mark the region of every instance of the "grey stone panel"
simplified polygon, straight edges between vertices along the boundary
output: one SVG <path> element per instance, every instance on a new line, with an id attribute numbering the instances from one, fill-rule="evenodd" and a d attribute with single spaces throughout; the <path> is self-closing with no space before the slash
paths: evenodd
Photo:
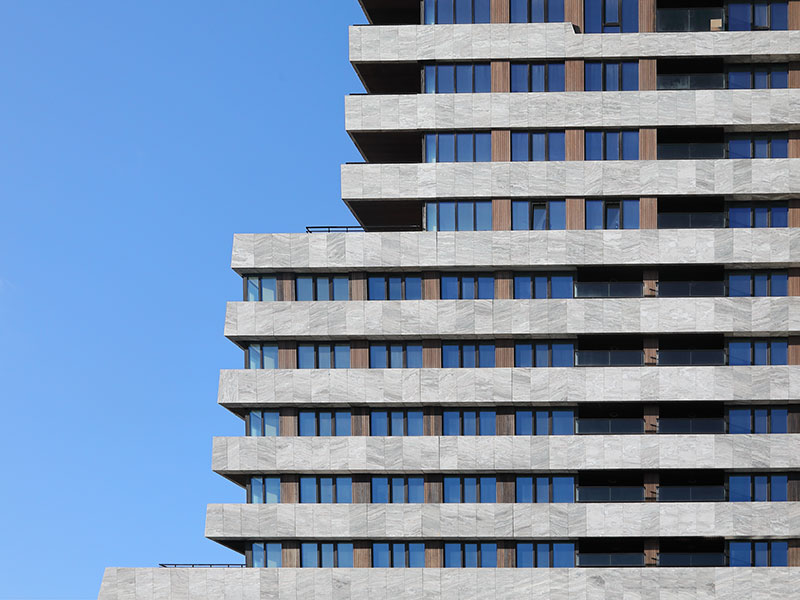
<path id="1" fill-rule="evenodd" d="M 618 537 L 735 537 L 758 539 L 786 539 L 800 536 L 800 504 L 793 502 L 767 503 L 694 503 L 498 504 L 370 504 L 366 505 L 338 504 L 253 504 L 209 505 L 207 515 L 205 536 L 214 540 L 349 539 L 366 537 L 377 540 L 472 539 L 558 539 Z"/>
<path id="2" fill-rule="evenodd" d="M 624 197 L 734 195 L 741 199 L 756 195 L 784 198 L 800 193 L 800 159 L 766 159 L 740 160 L 721 159 L 715 160 L 599 161 L 462 163 L 371 164 L 346 164 L 341 167 L 342 198 L 346 201 L 381 200 L 419 200 L 457 198 L 495 198 L 620 196 Z"/>
<path id="3" fill-rule="evenodd" d="M 424 404 L 449 406 L 558 404 L 588 402 L 695 401 L 766 401 L 779 402 L 800 399 L 800 366 L 725 366 L 721 367 L 634 367 L 576 368 L 412 369 L 264 370 L 227 370 L 220 373 L 218 402 L 227 407 L 278 407 L 295 405 L 380 406 L 419 406 Z"/>
<path id="4" fill-rule="evenodd" d="M 533 60 L 575 58 L 597 59 L 610 58 L 704 57 L 708 56 L 735 57 L 742 60 L 768 60 L 772 59 L 793 60 L 800 58 L 800 33 L 796 31 L 718 32 L 693 32 L 586 35 L 575 33 L 571 24 L 565 23 L 534 24 L 357 26 L 350 27 L 350 61 L 354 63 L 489 60 Z"/>
<path id="5" fill-rule="evenodd" d="M 800 297 L 744 298 L 719 298 L 558 299 L 540 300 L 455 300 L 360 302 L 228 302 L 224 335 L 236 341 L 284 339 L 343 340 L 366 337 L 371 340 L 400 339 L 441 336 L 451 339 L 493 338 L 497 336 L 552 337 L 588 334 L 709 333 L 767 335 L 774 336 L 796 334 L 800 329 Z"/>
<path id="6" fill-rule="evenodd" d="M 417 599 L 422 598 L 460 599 L 469 598 L 527 599 L 582 600 L 633 598 L 688 598 L 700 600 L 769 600 L 792 597 L 800 584 L 800 568 L 699 568 L 517 569 L 171 569 L 147 569 L 107 568 L 97 600 L 209 600 L 234 599 L 251 600 L 317 598 Z M 151 583 L 160 571 L 167 571 L 170 587 L 157 590 Z"/>
<path id="7" fill-rule="evenodd" d="M 408 96 L 353 95 L 346 98 L 346 129 L 350 132 L 452 130 L 456 122 L 460 129 L 515 128 L 651 127 L 686 126 L 738 126 L 745 123 L 762 131 L 783 130 L 797 122 L 796 108 L 800 106 L 800 90 L 788 89 L 766 90 L 730 90 L 605 92 L 457 94 L 423 94 Z M 595 110 L 598 105 L 604 106 L 603 112 Z"/>
<path id="8" fill-rule="evenodd" d="M 750 435 L 619 435 L 442 437 L 219 437 L 214 439 L 213 470 L 221 474 L 272 473 L 447 473 L 470 472 L 569 471 L 591 469 L 791 469 L 796 467 L 796 457 L 800 451 L 800 436 L 792 434 Z"/>
<path id="9" fill-rule="evenodd" d="M 239 272 L 273 272 L 287 270 L 334 272 L 363 269 L 379 272 L 416 269 L 497 268 L 551 268 L 599 265 L 719 264 L 741 267 L 764 267 L 781 268 L 800 265 L 800 228 L 776 228 L 772 229 L 712 229 L 596 231 L 571 230 L 567 231 L 429 232 L 303 234 L 238 234 L 234 236 L 232 268 Z M 305 247 L 298 262 L 285 259 L 293 247 Z M 345 259 L 336 255 L 335 248 L 345 248 Z"/>

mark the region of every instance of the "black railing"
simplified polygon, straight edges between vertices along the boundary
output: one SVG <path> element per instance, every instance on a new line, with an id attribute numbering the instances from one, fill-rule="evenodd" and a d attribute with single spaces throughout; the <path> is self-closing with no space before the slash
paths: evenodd
<path id="1" fill-rule="evenodd" d="M 361 226 L 306 226 L 306 233 L 321 233 L 344 232 L 363 232 L 364 228 Z"/>
<path id="2" fill-rule="evenodd" d="M 159 567 L 164 568 L 245 568 L 246 564 L 222 564 L 200 563 L 187 563 L 183 564 L 177 563 L 176 564 L 170 563 L 159 563 Z"/>

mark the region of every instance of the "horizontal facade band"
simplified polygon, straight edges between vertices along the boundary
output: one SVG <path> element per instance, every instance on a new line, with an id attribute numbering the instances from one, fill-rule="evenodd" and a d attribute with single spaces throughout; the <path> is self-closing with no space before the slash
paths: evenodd
<path id="1" fill-rule="evenodd" d="M 794 469 L 800 447 L 800 434 L 748 435 L 644 435 L 421 437 L 221 437 L 214 438 L 212 468 L 220 474 L 271 473 L 419 473 L 423 472 L 452 473 L 481 473 L 527 471 L 554 471 L 565 472 L 589 469 L 734 469 L 738 470 L 777 469 Z"/>
<path id="2" fill-rule="evenodd" d="M 583 369 L 569 368 L 422 369 L 224 370 L 220 373 L 218 402 L 229 408 L 308 406 L 440 406 L 511 405 L 524 406 L 570 404 L 585 402 L 731 401 L 746 402 L 800 400 L 800 366 L 739 366 L 735 367 L 616 367 Z"/>
<path id="3" fill-rule="evenodd" d="M 800 56 L 800 31 L 790 31 L 642 33 L 590 35 L 576 34 L 571 23 L 497 24 L 351 26 L 349 30 L 349 60 L 354 63 L 382 63 L 448 60 L 472 60 L 556 59 L 573 58 L 577 59 L 646 58 L 736 57 L 746 59 L 757 57 L 761 60 L 798 60 Z"/>
<path id="4" fill-rule="evenodd" d="M 346 128 L 350 133 L 381 131 L 418 131 L 526 128 L 572 128 L 698 126 L 726 126 L 732 129 L 747 123 L 748 132 L 755 126 L 761 131 L 792 129 L 791 125 L 797 123 L 800 109 L 800 90 L 774 89 L 770 90 L 730 90 L 607 92 L 574 92 L 466 94 L 426 94 L 390 96 L 370 95 L 347 96 L 345 104 Z"/>
<path id="5" fill-rule="evenodd" d="M 356 269 L 383 269 L 390 271 L 417 269 L 483 269 L 548 267 L 552 268 L 591 265 L 629 265 L 720 264 L 735 266 L 782 268 L 800 265 L 800 227 L 763 229 L 690 229 L 530 231 L 337 233 L 293 234 L 236 234 L 233 239 L 232 268 L 239 273 L 272 272 L 287 270 L 319 270 L 343 272 Z"/>
<path id="6" fill-rule="evenodd" d="M 215 540 L 349 539 L 395 540 L 456 539 L 563 539 L 609 537 L 711 537 L 768 539 L 800 537 L 800 502 L 782 503 L 689 503 L 545 504 L 323 505 L 284 504 L 280 505 L 210 504 L 207 509 L 205 536 Z"/>
<path id="7" fill-rule="evenodd" d="M 615 196 L 619 197 L 735 195 L 743 196 L 764 195 L 774 199 L 784 199 L 800 194 L 800 159 L 765 159 L 743 160 L 720 159 L 712 160 L 597 161 L 391 164 L 344 164 L 341 169 L 343 199 L 347 202 L 370 200 L 422 200 L 431 199 L 565 197 Z"/>
<path id="8" fill-rule="evenodd" d="M 322 569 L 279 568 L 267 569 L 210 569 L 106 568 L 98 600 L 184 600 L 219 600 L 223 598 L 297 599 L 302 598 L 336 599 L 361 598 L 396 600 L 400 598 L 460 598 L 464 600 L 491 598 L 511 600 L 548 598 L 554 600 L 608 599 L 617 600 L 625 596 L 648 597 L 655 590 L 664 594 L 674 593 L 698 600 L 745 598 L 759 600 L 791 597 L 800 585 L 800 569 L 787 567 L 757 568 L 592 568 L 560 569 Z"/>
<path id="9" fill-rule="evenodd" d="M 769 336 L 793 335 L 800 331 L 800 297 L 763 297 L 759 298 L 623 298 L 516 300 L 458 300 L 310 302 L 228 302 L 224 334 L 230 339 L 238 341 L 304 340 L 346 340 L 363 337 L 373 340 L 393 340 L 429 338 L 443 336 L 450 340 L 486 339 L 512 335 L 521 336 L 518 341 L 528 340 L 532 336 L 566 336 L 582 334 L 693 333 L 715 333 Z"/>

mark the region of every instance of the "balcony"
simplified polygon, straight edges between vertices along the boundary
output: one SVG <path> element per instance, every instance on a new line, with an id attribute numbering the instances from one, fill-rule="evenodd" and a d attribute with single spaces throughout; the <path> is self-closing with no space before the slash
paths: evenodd
<path id="1" fill-rule="evenodd" d="M 658 160 L 699 160 L 722 159 L 726 158 L 726 144 L 723 142 L 696 142 L 692 143 L 659 143 L 657 146 L 657 154 Z"/>
<path id="2" fill-rule="evenodd" d="M 658 9 L 656 15 L 656 32 L 687 32 L 722 31 L 725 27 L 725 11 L 723 7 L 693 7 L 691 8 L 666 8 Z"/>
<path id="3" fill-rule="evenodd" d="M 726 89 L 726 78 L 724 73 L 703 73 L 673 74 L 668 73 L 657 75 L 657 90 L 701 90 Z"/>
<path id="4" fill-rule="evenodd" d="M 643 295 L 643 283 L 638 281 L 620 281 L 616 282 L 577 282 L 575 285 L 575 298 L 641 298 Z"/>
<path id="5" fill-rule="evenodd" d="M 644 432 L 644 422 L 642 418 L 628 418 L 611 417 L 607 418 L 579 418 L 577 421 L 577 434 L 640 434 Z"/>
<path id="6" fill-rule="evenodd" d="M 628 366 L 640 366 L 644 364 L 644 355 L 642 350 L 579 350 L 575 352 L 575 366 L 586 367 Z"/>
<path id="7" fill-rule="evenodd" d="M 628 502 L 644 502 L 644 490 L 643 486 L 622 486 L 608 485 L 606 486 L 580 486 L 578 489 L 578 502 L 587 503 Z"/>
<path id="8" fill-rule="evenodd" d="M 725 227 L 725 213 L 716 211 L 712 212 L 701 212 L 659 212 L 657 216 L 657 224 L 659 229 L 712 229 Z"/>
<path id="9" fill-rule="evenodd" d="M 658 355 L 658 366 L 716 366 L 725 365 L 725 349 L 660 349 Z"/>
<path id="10" fill-rule="evenodd" d="M 658 282 L 658 297 L 722 297 L 726 295 L 725 285 L 725 281 L 662 281 Z"/>
<path id="11" fill-rule="evenodd" d="M 683 485 L 665 486 L 663 485 L 659 487 L 658 498 L 658 502 L 723 502 L 726 500 L 725 487 L 722 485 Z"/>

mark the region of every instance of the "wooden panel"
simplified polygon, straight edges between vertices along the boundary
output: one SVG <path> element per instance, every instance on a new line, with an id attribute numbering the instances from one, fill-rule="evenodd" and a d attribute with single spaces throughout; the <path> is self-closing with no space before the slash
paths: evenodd
<path id="1" fill-rule="evenodd" d="M 566 198 L 566 228 L 569 230 L 581 230 L 585 229 L 585 206 L 584 199 L 580 198 Z"/>
<path id="2" fill-rule="evenodd" d="M 585 154 L 585 135 L 583 129 L 567 129 L 565 132 L 565 159 L 569 161 L 580 161 L 584 160 Z"/>
<path id="3" fill-rule="evenodd" d="M 640 199 L 640 229 L 657 229 L 658 224 L 657 223 L 658 199 L 653 197 L 644 197 Z"/>
<path id="4" fill-rule="evenodd" d="M 426 409 L 423 419 L 423 435 L 430 436 L 441 436 L 443 431 L 442 418 L 441 412 L 437 409 Z"/>
<path id="5" fill-rule="evenodd" d="M 491 134 L 492 152 L 492 162 L 509 162 L 511 159 L 511 145 L 510 130 L 492 130 Z"/>
<path id="6" fill-rule="evenodd" d="M 800 405 L 792 405 L 789 407 L 788 422 L 788 427 L 787 429 L 788 433 L 800 433 Z"/>
<path id="7" fill-rule="evenodd" d="M 657 160 L 657 130 L 654 128 L 644 128 L 640 130 L 640 160 Z"/>
<path id="8" fill-rule="evenodd" d="M 800 29 L 800 0 L 789 0 L 788 13 L 788 30 L 796 30 Z"/>
<path id="9" fill-rule="evenodd" d="M 643 275 L 644 297 L 656 297 L 657 293 L 659 274 L 658 270 L 644 270 Z"/>
<path id="10" fill-rule="evenodd" d="M 491 72 L 490 76 L 491 82 L 491 92 L 496 93 L 506 93 L 510 92 L 510 61 L 493 61 L 491 64 Z"/>
<path id="11" fill-rule="evenodd" d="M 789 133 L 788 148 L 788 158 L 800 158 L 800 132 L 796 131 L 792 131 Z"/>
<path id="12" fill-rule="evenodd" d="M 497 502 L 500 503 L 516 503 L 515 480 L 513 476 L 498 476 L 497 481 L 496 488 Z"/>
<path id="13" fill-rule="evenodd" d="M 431 475 L 424 481 L 424 487 L 425 503 L 443 503 L 443 481 L 441 476 Z"/>
<path id="14" fill-rule="evenodd" d="M 282 342 L 278 344 L 278 367 L 281 369 L 297 369 L 297 354 L 296 343 L 290 342 Z"/>
<path id="15" fill-rule="evenodd" d="M 279 432 L 280 436 L 298 436 L 298 410 L 295 408 L 285 408 L 280 410 L 279 421 Z"/>
<path id="16" fill-rule="evenodd" d="M 427 542 L 425 549 L 425 566 L 428 568 L 442 568 L 444 565 L 443 554 L 443 544 L 440 542 Z"/>
<path id="17" fill-rule="evenodd" d="M 795 89 L 800 88 L 800 62 L 793 62 L 788 64 L 788 87 Z"/>
<path id="18" fill-rule="evenodd" d="M 442 364 L 441 343 L 438 341 L 423 341 L 423 368 L 441 368 Z"/>
<path id="19" fill-rule="evenodd" d="M 495 273 L 495 299 L 513 299 L 513 273 L 509 271 L 501 271 Z"/>
<path id="20" fill-rule="evenodd" d="M 584 91 L 585 79 L 584 60 L 565 60 L 565 91 Z"/>
<path id="21" fill-rule="evenodd" d="M 351 430 L 353 436 L 369 436 L 369 429 L 370 425 L 368 409 L 362 408 L 352 409 L 351 418 Z"/>
<path id="22" fill-rule="evenodd" d="M 281 496 L 280 499 L 281 503 L 299 503 L 299 476 L 295 475 L 284 475 L 281 480 L 280 491 Z"/>
<path id="23" fill-rule="evenodd" d="M 800 365 L 800 337 L 796 336 L 790 336 L 788 340 L 788 365 Z"/>
<path id="24" fill-rule="evenodd" d="M 657 365 L 658 347 L 658 337 L 645 337 L 643 342 L 644 360 L 645 365 Z"/>
<path id="25" fill-rule="evenodd" d="M 796 268 L 788 269 L 788 296 L 800 296 L 800 269 Z"/>
<path id="26" fill-rule="evenodd" d="M 788 209 L 788 227 L 800 227 L 800 199 L 790 199 Z"/>
<path id="27" fill-rule="evenodd" d="M 642 91 L 652 91 L 657 89 L 657 63 L 655 59 L 640 59 L 639 64 L 639 89 Z"/>
<path id="28" fill-rule="evenodd" d="M 280 274 L 278 277 L 278 285 L 277 296 L 279 301 L 295 301 L 295 282 L 293 274 Z"/>
<path id="29" fill-rule="evenodd" d="M 565 20 L 566 22 L 570 22 L 577 27 L 579 31 L 583 31 L 583 0 L 564 0 Z"/>
<path id="30" fill-rule="evenodd" d="M 789 475 L 788 489 L 787 500 L 791 502 L 800 501 L 800 475 Z"/>
<path id="31" fill-rule="evenodd" d="M 355 542 L 353 550 L 353 568 L 372 568 L 372 562 L 371 543 L 362 541 L 360 542 Z"/>
<path id="32" fill-rule="evenodd" d="M 659 551 L 659 539 L 646 539 L 644 542 L 645 566 L 648 567 L 658 567 Z"/>
<path id="33" fill-rule="evenodd" d="M 353 503 L 370 503 L 371 499 L 371 490 L 369 478 L 361 477 L 353 477 Z"/>
<path id="34" fill-rule="evenodd" d="M 514 543 L 508 542 L 498 543 L 497 552 L 497 568 L 516 568 L 516 547 Z"/>
<path id="35" fill-rule="evenodd" d="M 514 435 L 515 431 L 515 410 L 508 408 L 497 409 L 496 422 L 496 431 L 497 435 Z"/>
<path id="36" fill-rule="evenodd" d="M 510 0 L 491 0 L 491 15 L 490 17 L 491 23 L 510 23 Z"/>
<path id="37" fill-rule="evenodd" d="M 509 368 L 514 367 L 514 344 L 513 340 L 497 340 L 495 344 L 496 349 L 495 351 L 496 355 L 495 360 L 496 364 L 495 366 L 499 368 Z"/>
<path id="38" fill-rule="evenodd" d="M 369 368 L 369 345 L 367 341 L 363 340 L 355 340 L 350 342 L 350 364 L 351 368 Z"/>
<path id="39" fill-rule="evenodd" d="M 656 0 L 639 0 L 639 33 L 655 32 L 656 28 Z"/>
<path id="40" fill-rule="evenodd" d="M 436 272 L 426 272 L 422 274 L 423 284 L 422 294 L 423 296 L 423 300 L 436 300 L 440 299 L 440 275 Z"/>
<path id="41" fill-rule="evenodd" d="M 788 558 L 788 567 L 796 567 L 800 566 L 800 540 L 794 539 L 789 541 Z"/>
<path id="42" fill-rule="evenodd" d="M 365 273 L 351 273 L 350 278 L 349 285 L 350 299 L 356 301 L 363 301 L 367 300 L 367 278 Z"/>
<path id="43" fill-rule="evenodd" d="M 645 433 L 658 433 L 659 413 L 659 406 L 654 404 L 648 404 L 643 407 L 643 411 L 645 428 Z"/>
<path id="44" fill-rule="evenodd" d="M 511 199 L 492 199 L 492 214 L 493 230 L 498 231 L 504 231 L 511 230 L 512 224 Z"/>
<path id="45" fill-rule="evenodd" d="M 644 475 L 645 502 L 656 502 L 658 498 L 658 491 L 660 479 L 658 472 L 645 472 Z"/>
<path id="46" fill-rule="evenodd" d="M 299 542 L 284 542 L 282 548 L 282 555 L 281 566 L 285 568 L 298 568 L 301 566 L 300 559 L 300 547 Z"/>

